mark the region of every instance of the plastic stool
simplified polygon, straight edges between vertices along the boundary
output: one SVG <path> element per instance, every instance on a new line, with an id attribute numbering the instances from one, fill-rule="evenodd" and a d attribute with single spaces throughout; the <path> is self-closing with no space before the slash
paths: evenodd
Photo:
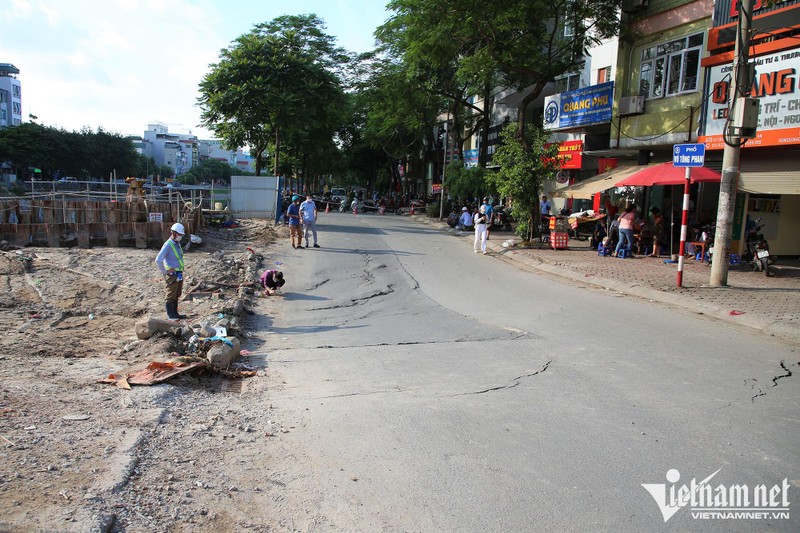
<path id="1" fill-rule="evenodd" d="M 730 265 L 737 265 L 741 263 L 741 259 L 739 255 L 737 254 L 730 254 Z"/>
<path id="2" fill-rule="evenodd" d="M 625 258 L 630 257 L 630 255 L 628 251 L 622 247 L 617 254 L 617 258 Z"/>
<path id="3" fill-rule="evenodd" d="M 611 254 L 611 250 L 601 244 L 598 247 L 598 256 L 608 256 Z"/>

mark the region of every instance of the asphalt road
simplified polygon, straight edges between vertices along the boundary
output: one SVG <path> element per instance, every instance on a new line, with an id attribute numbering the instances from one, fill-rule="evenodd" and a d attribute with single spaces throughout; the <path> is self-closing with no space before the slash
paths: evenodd
<path id="1" fill-rule="evenodd" d="M 283 496 L 297 507 L 310 506 L 329 528 L 356 531 L 500 531 L 799 530 L 800 526 L 798 495 L 800 459 L 800 353 L 768 337 L 697 315 L 528 271 L 498 257 L 475 254 L 463 240 L 399 216 L 332 214 L 319 215 L 320 249 L 293 250 L 285 243 L 281 263 L 287 278 L 286 295 L 265 336 L 270 370 L 284 383 L 269 396 L 274 408 L 302 422 L 285 439 L 300 473 L 293 484 L 314 485 L 317 496 L 287 489 Z M 770 506 L 764 519 L 694 519 L 695 503 L 678 506 L 666 523 L 655 499 L 641 484 L 665 484 L 662 506 L 669 505 L 670 490 L 716 473 L 710 482 L 718 499 L 733 485 L 748 486 L 750 503 L 737 508 L 751 512 L 756 486 L 788 485 L 789 519 L 773 517 Z M 774 492 L 778 508 L 784 493 Z"/>

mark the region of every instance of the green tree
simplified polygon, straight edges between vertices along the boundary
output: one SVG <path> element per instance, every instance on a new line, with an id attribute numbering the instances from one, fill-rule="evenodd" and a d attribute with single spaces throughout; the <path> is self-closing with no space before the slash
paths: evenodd
<path id="1" fill-rule="evenodd" d="M 115 170 L 118 176 L 126 176 L 135 175 L 139 167 L 139 155 L 136 151 L 130 138 L 116 133 L 107 132 L 100 128 L 96 132 L 86 129 L 81 132 L 85 145 L 85 167 L 91 177 L 108 178 Z"/>
<path id="2" fill-rule="evenodd" d="M 491 90 L 499 73 L 501 85 L 523 91 L 525 95 L 519 104 L 518 127 L 523 143 L 527 107 L 541 94 L 547 83 L 564 74 L 579 71 L 583 66 L 585 49 L 593 43 L 616 34 L 619 30 L 619 8 L 622 0 L 504 0 L 493 2 L 473 0 L 393 0 L 388 4 L 396 13 L 377 34 L 391 44 L 395 51 L 435 81 L 434 85 L 456 104 L 454 116 L 459 117 L 458 106 L 470 107 L 463 99 L 473 94 L 483 95 L 488 101 L 484 113 L 491 104 Z M 482 127 L 489 117 L 483 113 L 476 121 Z M 467 92 L 458 93 L 461 86 Z"/>
<path id="3" fill-rule="evenodd" d="M 58 130 L 35 123 L 29 122 L 21 125 L 0 130 L 0 161 L 11 161 L 17 168 L 18 174 L 22 177 L 32 177 L 31 168 L 40 168 L 44 178 L 50 178 L 59 167 L 58 155 L 64 148 L 63 139 Z"/>
<path id="4" fill-rule="evenodd" d="M 554 178 L 559 169 L 556 145 L 545 146 L 548 142 L 548 134 L 539 127 L 530 127 L 526 129 L 524 143 L 518 134 L 516 124 L 509 124 L 501 133 L 501 142 L 492 160 L 500 166 L 498 172 L 488 175 L 489 181 L 496 189 L 500 195 L 511 198 L 513 215 L 518 224 L 516 232 L 525 240 L 530 242 L 539 226 L 534 222 L 540 219 L 538 199 L 542 181 Z"/>
<path id="5" fill-rule="evenodd" d="M 448 4 L 459 3 L 427 0 L 394 0 L 387 5 L 397 13 L 376 31 L 377 38 L 405 65 L 406 78 L 418 89 L 447 100 L 440 110 L 446 109 L 449 116 L 455 149 L 460 151 L 463 147 L 464 140 L 482 128 L 487 134 L 493 105 L 492 88 L 499 82 L 494 64 L 490 62 L 484 63 L 467 63 L 466 58 L 475 51 L 475 37 L 463 31 L 465 13 L 448 9 Z M 481 145 L 480 165 L 485 167 L 487 142 Z M 481 95 L 484 102 L 483 106 L 476 105 L 473 96 L 477 94 Z"/>
<path id="6" fill-rule="evenodd" d="M 234 169 L 226 162 L 212 159 L 204 159 L 194 166 L 186 173 L 181 177 L 181 181 L 187 184 L 210 182 L 214 180 L 218 182 L 230 183 L 231 177 L 234 173 Z"/>
<path id="7" fill-rule="evenodd" d="M 447 189 L 450 195 L 456 198 L 463 200 L 463 203 L 469 203 L 474 198 L 478 198 L 482 197 L 490 183 L 486 169 L 479 167 L 466 168 L 457 164 L 452 164 L 447 167 L 446 181 Z"/>
<path id="8" fill-rule="evenodd" d="M 281 16 L 268 23 L 258 25 L 250 32 L 237 38 L 233 45 L 221 51 L 221 59 L 201 81 L 198 102 L 202 110 L 202 121 L 231 149 L 248 145 L 256 162 L 256 174 L 261 175 L 263 155 L 269 151 L 276 174 L 280 171 L 283 143 L 293 143 L 297 146 L 307 146 L 303 141 L 308 132 L 327 129 L 321 124 L 329 126 L 331 114 L 336 108 L 336 100 L 342 92 L 338 64 L 348 62 L 346 52 L 334 46 L 334 39 L 324 32 L 324 24 L 316 15 Z"/>
<path id="9" fill-rule="evenodd" d="M 158 172 L 162 180 L 171 179 L 175 174 L 174 169 L 168 165 L 164 164 L 159 167 Z"/>
<path id="10" fill-rule="evenodd" d="M 139 154 L 137 160 L 137 168 L 135 174 L 137 177 L 147 179 L 149 178 L 149 176 L 157 172 L 157 167 L 154 158 Z M 119 172 L 117 176 L 120 176 Z"/>
<path id="11" fill-rule="evenodd" d="M 413 158 L 411 177 L 415 180 L 423 177 L 421 173 L 424 168 L 420 160 L 421 155 L 436 144 L 434 133 L 438 116 L 446 101 L 443 97 L 420 89 L 408 75 L 407 65 L 395 60 L 366 58 L 372 72 L 359 86 L 356 108 L 356 113 L 363 113 L 355 120 L 359 125 L 360 138 L 372 151 L 362 146 L 361 155 L 370 154 L 378 164 L 372 173 L 376 177 L 383 174 L 393 184 L 392 189 L 396 189 L 399 178 L 397 165 Z"/>

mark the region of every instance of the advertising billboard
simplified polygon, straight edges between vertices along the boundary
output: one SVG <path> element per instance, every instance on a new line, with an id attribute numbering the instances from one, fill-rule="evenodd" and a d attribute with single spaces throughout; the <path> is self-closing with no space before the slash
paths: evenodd
<path id="1" fill-rule="evenodd" d="M 798 64 L 800 64 L 800 47 L 761 56 L 754 59 L 756 66 L 756 73 L 750 96 L 759 99 L 759 118 L 756 138 L 748 140 L 743 148 L 793 145 L 800 144 L 800 96 Z M 706 145 L 709 150 L 723 149 L 725 145 L 722 136 L 729 112 L 728 98 L 731 88 L 731 79 L 733 75 L 733 66 L 729 64 L 713 66 L 708 69 L 711 94 L 705 115 L 703 133 L 698 140 Z"/>
<path id="2" fill-rule="evenodd" d="M 566 129 L 595 124 L 607 123 L 611 121 L 612 114 L 614 82 L 610 82 L 557 94 L 545 98 L 544 109 L 544 129 L 553 130 Z"/>

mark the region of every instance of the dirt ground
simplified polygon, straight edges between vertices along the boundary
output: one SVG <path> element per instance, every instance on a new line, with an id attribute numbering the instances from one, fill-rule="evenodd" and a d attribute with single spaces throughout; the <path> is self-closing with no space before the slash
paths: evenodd
<path id="1" fill-rule="evenodd" d="M 278 513 L 261 517 L 236 503 L 246 494 L 271 499 L 270 490 L 280 491 L 281 482 L 270 482 L 271 454 L 283 453 L 277 444 L 264 456 L 264 442 L 289 430 L 291 421 L 281 422 L 269 407 L 256 409 L 241 391 L 265 393 L 272 385 L 264 356 L 243 354 L 236 366 L 259 371 L 254 377 L 235 380 L 207 370 L 179 376 L 167 384 L 125 390 L 97 381 L 126 367 L 186 351 L 187 342 L 166 332 L 142 341 L 134 333 L 135 322 L 152 315 L 164 319 L 162 280 L 153 260 L 157 251 L 126 248 L 61 249 L 25 248 L 0 252 L 0 325 L 5 332 L 0 338 L 0 531 L 128 531 L 265 530 L 302 525 L 303 516 L 291 524 L 281 524 Z M 187 276 L 184 291 L 200 281 L 234 286 L 212 286 L 220 297 L 204 296 L 180 303 L 180 311 L 189 314 L 188 324 L 226 312 L 239 284 L 254 281 L 254 274 L 270 261 L 270 245 L 277 231 L 261 222 L 243 221 L 239 229 L 206 229 L 200 233 L 204 243 L 186 253 Z M 256 353 L 261 341 L 252 332 L 262 327 L 263 316 L 281 312 L 276 299 L 246 295 L 244 311 L 235 330 L 244 347 Z M 279 493 L 275 493 L 275 509 L 280 507 Z"/>

